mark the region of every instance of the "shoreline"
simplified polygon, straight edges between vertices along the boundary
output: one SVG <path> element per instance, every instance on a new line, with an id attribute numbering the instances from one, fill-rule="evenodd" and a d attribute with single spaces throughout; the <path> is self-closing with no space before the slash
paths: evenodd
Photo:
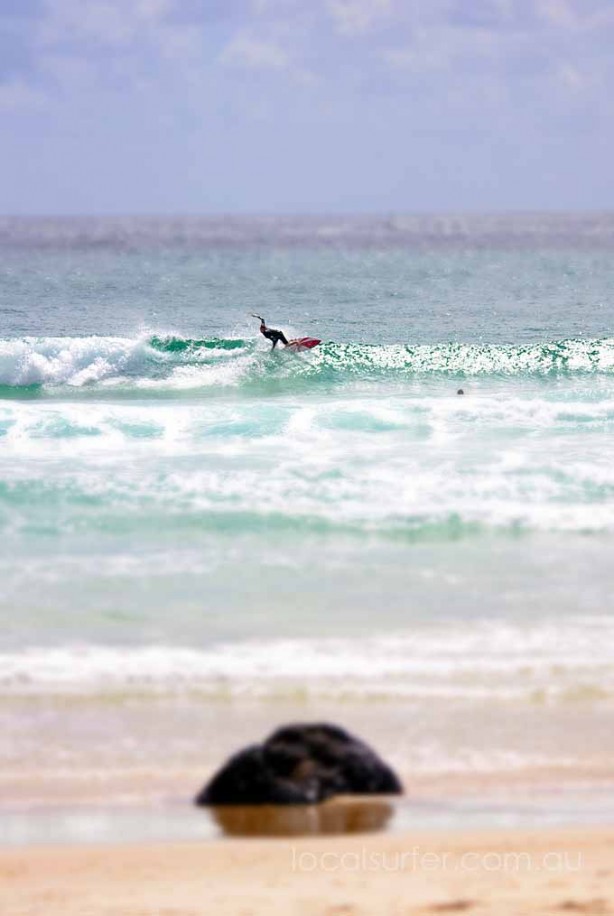
<path id="1" fill-rule="evenodd" d="M 403 799 L 395 802 L 389 832 L 438 828 L 469 830 L 491 827 L 578 826 L 614 822 L 614 780 L 611 739 L 603 740 L 612 714 L 608 703 L 536 707 L 494 704 L 462 705 L 399 703 L 234 703 L 206 704 L 184 697 L 156 702 L 128 701 L 116 704 L 51 701 L 0 704 L 0 718 L 8 740 L 0 757 L 0 817 L 10 842 L 31 845 L 37 842 L 114 842 L 118 836 L 129 836 L 132 842 L 210 840 L 220 833 L 214 823 L 191 805 L 193 797 L 226 759 L 242 745 L 260 741 L 284 721 L 331 721 L 368 740 L 394 768 L 406 788 Z"/>
<path id="2" fill-rule="evenodd" d="M 133 845 L 147 843 L 213 841 L 233 836 L 271 837 L 348 836 L 360 832 L 387 837 L 415 831 L 446 831 L 458 833 L 488 830 L 591 829 L 614 824 L 614 779 L 554 781 L 553 772 L 534 779 L 501 780 L 501 774 L 489 774 L 490 779 L 456 780 L 415 786 L 401 796 L 340 796 L 314 806 L 233 806 L 214 808 L 194 806 L 193 795 L 145 795 L 141 784 L 140 794 L 59 797 L 0 797 L 0 849 L 71 845 L 114 846 L 118 840 Z"/>
<path id="3" fill-rule="evenodd" d="M 408 833 L 284 839 L 232 839 L 214 842 L 124 845 L 105 847 L 33 847 L 0 851 L 0 878 L 8 905 L 6 916 L 83 916 L 84 912 L 93 916 L 149 916 L 160 913 L 187 916 L 209 913 L 231 916 L 285 912 L 303 914 L 389 914 L 465 912 L 476 916 L 575 912 L 603 916 L 614 912 L 612 849 L 614 845 L 614 827 L 585 829 L 497 830 L 463 832 L 423 831 Z"/>

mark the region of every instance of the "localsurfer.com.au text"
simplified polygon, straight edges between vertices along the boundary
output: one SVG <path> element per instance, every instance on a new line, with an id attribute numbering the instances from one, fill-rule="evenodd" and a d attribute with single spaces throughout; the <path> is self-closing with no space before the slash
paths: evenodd
<path id="1" fill-rule="evenodd" d="M 548 851 L 537 854 L 526 851 L 468 851 L 461 853 L 449 851 L 429 851 L 417 845 L 407 850 L 379 851 L 369 847 L 340 851 L 314 852 L 293 846 L 291 850 L 291 868 L 293 872 L 436 872 L 440 871 L 462 873 L 491 872 L 522 873 L 548 872 L 557 874 L 582 871 L 583 858 L 581 851 L 565 850 Z"/>

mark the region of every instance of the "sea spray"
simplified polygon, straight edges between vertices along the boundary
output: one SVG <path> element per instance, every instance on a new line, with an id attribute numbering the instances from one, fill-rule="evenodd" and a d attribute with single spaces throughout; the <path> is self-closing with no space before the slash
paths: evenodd
<path id="1" fill-rule="evenodd" d="M 154 335 L 131 338 L 105 337 L 0 339 L 0 386 L 5 389 L 41 387 L 46 389 L 107 387 L 111 385 L 127 390 L 157 389 L 170 391 L 191 388 L 211 388 L 266 389 L 267 383 L 284 384 L 283 392 L 291 393 L 295 384 L 302 393 L 309 386 L 341 385 L 362 380 L 382 382 L 447 375 L 455 378 L 539 376 L 577 374 L 614 374 L 614 338 L 588 340 L 572 339 L 517 346 L 459 343 L 445 343 L 434 345 L 325 343 L 308 354 L 296 354 L 279 350 L 272 354 L 260 341 L 229 338 L 192 339 L 175 336 Z"/>

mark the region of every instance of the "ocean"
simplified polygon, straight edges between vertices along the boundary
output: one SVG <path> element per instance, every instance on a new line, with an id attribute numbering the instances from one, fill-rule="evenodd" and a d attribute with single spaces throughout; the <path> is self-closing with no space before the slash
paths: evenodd
<path id="1" fill-rule="evenodd" d="M 24 772 L 48 785 L 104 759 L 111 770 L 190 771 L 211 762 L 206 748 L 234 749 L 263 721 L 331 714 L 359 726 L 373 720 L 384 749 L 405 774 L 553 770 L 591 775 L 612 772 L 614 673 L 614 214 L 479 215 L 405 217 L 0 219 L 0 707 L 4 739 L 0 752 L 0 782 L 13 797 Z M 251 312 L 292 336 L 317 336 L 323 343 L 310 353 L 271 352 Z"/>

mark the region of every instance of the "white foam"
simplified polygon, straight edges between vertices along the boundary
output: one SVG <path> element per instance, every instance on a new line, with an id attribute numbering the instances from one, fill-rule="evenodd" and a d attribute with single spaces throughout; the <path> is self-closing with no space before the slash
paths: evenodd
<path id="1" fill-rule="evenodd" d="M 288 360 L 281 351 L 277 360 L 263 362 L 264 348 L 245 347 L 204 346 L 186 341 L 183 348 L 152 346 L 150 338 L 143 334 L 133 338 L 92 336 L 7 339 L 0 340 L 0 384 L 15 386 L 39 385 L 80 387 L 95 384 L 106 386 L 120 384 L 138 389 L 163 388 L 178 390 L 213 386 L 237 388 L 249 377 L 250 381 L 268 377 L 292 383 L 292 379 L 314 376 L 347 384 L 353 379 L 387 378 L 407 381 L 412 378 L 461 373 L 468 376 L 544 374 L 552 371 L 608 373 L 614 368 L 614 340 L 571 340 L 515 347 L 469 344 L 452 344 L 407 346 L 399 344 L 383 346 L 352 344 L 328 344 L 302 358 L 294 355 Z M 168 370 L 160 376 L 160 366 Z"/>
<path id="2" fill-rule="evenodd" d="M 417 400 L 392 394 L 384 405 L 374 397 L 311 399 L 307 405 L 300 397 L 271 401 L 144 401 L 140 403 L 48 400 L 4 403 L 0 408 L 0 425 L 3 431 L 0 470 L 6 487 L 30 486 L 40 494 L 64 493 L 76 499 L 94 496 L 130 511 L 145 505 L 160 512 L 171 511 L 179 499 L 185 511 L 247 513 L 264 518 L 270 514 L 371 530 L 412 531 L 426 525 L 445 526 L 455 519 L 461 524 L 567 531 L 614 531 L 614 469 L 603 438 L 614 421 L 614 403 L 553 403 L 544 398 L 512 399 L 507 404 L 494 394 L 458 403 L 462 399 L 428 397 Z M 573 410 L 593 419 L 569 430 L 560 413 Z M 262 499 L 262 479 L 268 477 L 276 482 Z"/>
<path id="3" fill-rule="evenodd" d="M 148 347 L 146 338 L 128 338 L 91 336 L 80 338 L 39 338 L 25 337 L 19 340 L 0 340 L 0 384 L 23 386 L 38 384 L 56 385 L 63 384 L 76 387 L 106 379 L 110 376 L 122 376 L 144 366 L 144 357 Z"/>
<path id="4" fill-rule="evenodd" d="M 614 660 L 610 651 L 614 640 L 614 619 L 596 616 L 562 620 L 550 619 L 537 624 L 474 621 L 471 626 L 451 624 L 426 626 L 377 637 L 346 639 L 285 639 L 223 644 L 200 650 L 186 647 L 152 646 L 117 648 L 89 645 L 46 648 L 36 647 L 0 654 L 0 685 L 6 694 L 136 691 L 169 692 L 198 690 L 214 695 L 264 697 L 299 691 L 309 696 L 419 698 L 529 700 L 538 695 L 542 700 L 572 697 L 580 691 L 595 698 L 614 695 Z"/>

